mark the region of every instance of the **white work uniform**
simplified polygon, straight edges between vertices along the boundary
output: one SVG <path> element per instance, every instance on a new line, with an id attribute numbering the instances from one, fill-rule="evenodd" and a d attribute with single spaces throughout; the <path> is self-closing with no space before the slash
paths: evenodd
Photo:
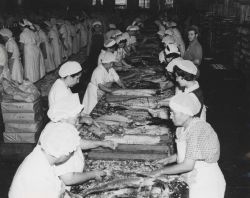
<path id="1" fill-rule="evenodd" d="M 40 79 L 44 77 L 46 73 L 45 68 L 45 64 L 43 55 L 41 50 L 40 45 L 42 42 L 39 34 L 37 30 L 35 33 L 36 43 L 38 47 L 39 51 L 39 61 L 40 75 Z"/>
<path id="2" fill-rule="evenodd" d="M 198 82 L 196 80 L 195 83 L 192 87 L 186 88 L 184 89 L 184 93 L 191 93 L 195 90 L 200 88 L 198 87 L 200 87 Z M 206 107 L 207 106 L 203 105 L 202 110 L 200 116 L 201 119 L 205 121 L 206 121 Z M 179 90 L 176 94 L 178 94 L 179 92 L 183 92 Z"/>
<path id="3" fill-rule="evenodd" d="M 181 34 L 177 28 L 173 28 L 172 31 L 173 29 L 174 37 L 175 39 L 181 54 L 181 57 L 183 57 L 185 52 L 185 44 L 182 38 Z"/>
<path id="4" fill-rule="evenodd" d="M 103 96 L 104 92 L 101 90 L 100 90 L 98 86 L 99 84 L 106 85 L 109 83 L 115 82 L 119 81 L 119 77 L 115 70 L 112 68 L 108 71 L 106 70 L 102 64 L 100 64 L 94 71 L 92 75 L 90 83 L 89 83 L 86 91 L 84 96 L 82 104 L 83 104 L 85 108 L 84 108 L 83 112 L 86 114 L 90 114 L 96 105 L 98 101 Z"/>
<path id="5" fill-rule="evenodd" d="M 10 79 L 10 72 L 8 66 L 8 57 L 7 52 L 5 48 L 1 43 L 0 45 L 0 66 L 5 68 L 3 68 L 3 72 L 0 75 L 0 80 L 1 82 L 2 78 L 5 78 Z"/>
<path id="6" fill-rule="evenodd" d="M 77 149 L 70 158 L 65 163 L 58 165 L 55 167 L 56 173 L 59 176 L 61 176 L 68 173 L 76 173 L 74 172 L 82 173 L 84 169 L 85 163 L 85 159 L 80 146 L 78 146 Z M 79 134 L 78 130 L 72 125 L 68 123 L 64 123 L 64 124 L 68 124 L 72 126 L 72 133 L 76 133 Z M 67 189 L 70 190 L 70 188 L 68 185 Z"/>
<path id="7" fill-rule="evenodd" d="M 23 81 L 23 67 L 20 58 L 20 54 L 19 49 L 15 40 L 11 37 L 5 44 L 7 52 L 12 53 L 12 54 L 11 58 L 10 56 L 9 67 L 11 75 L 11 79 L 20 83 L 24 82 Z"/>
<path id="8" fill-rule="evenodd" d="M 24 74 L 25 78 L 26 78 L 32 82 L 35 82 L 39 80 L 40 78 L 40 61 L 39 63 L 40 57 L 40 52 L 38 46 L 36 45 L 36 41 L 34 32 L 33 32 L 27 28 L 26 27 L 20 35 L 20 42 L 24 44 Z"/>
<path id="9" fill-rule="evenodd" d="M 59 34 L 60 32 L 62 39 L 63 37 L 63 41 L 62 41 L 65 46 L 68 49 L 65 49 L 62 45 L 62 56 L 68 58 L 69 55 L 70 57 L 70 51 L 71 51 L 69 43 L 69 38 L 68 34 L 69 34 L 68 32 L 65 24 L 62 24 L 59 30 Z"/>
<path id="10" fill-rule="evenodd" d="M 48 161 L 44 154 L 39 145 L 37 145 L 34 149 L 25 159 L 19 167 L 13 179 L 9 192 L 9 198 L 59 198 L 63 197 L 64 190 L 65 190 L 63 182 L 57 177 L 55 170 L 55 166 L 51 166 Z"/>
<path id="11" fill-rule="evenodd" d="M 49 107 L 50 107 L 57 103 L 57 101 L 58 101 L 71 94 L 73 94 L 70 88 L 68 88 L 64 82 L 60 79 L 57 79 L 53 85 L 52 86 L 49 93 L 48 97 Z"/>
<path id="12" fill-rule="evenodd" d="M 45 68 L 45 69 L 47 73 L 54 70 L 55 68 L 56 70 L 56 67 L 54 61 L 53 54 L 53 50 L 50 44 L 47 36 L 44 31 L 40 30 L 38 32 L 40 39 L 41 43 L 44 43 L 45 44 L 46 52 L 47 56 L 45 60 L 44 58 Z"/>
<path id="13" fill-rule="evenodd" d="M 56 68 L 62 63 L 62 46 L 60 45 L 60 41 L 58 32 L 55 26 L 53 26 L 50 31 L 49 30 L 48 36 L 51 41 L 51 44 L 53 52 L 53 57 Z"/>
<path id="14" fill-rule="evenodd" d="M 224 177 L 217 163 L 208 163 L 204 161 L 200 161 L 196 160 L 195 165 L 193 170 L 187 173 L 182 175 L 189 186 L 189 198 L 224 198 L 225 189 L 225 185 L 226 186 Z M 177 161 L 178 163 L 182 163 L 185 159 L 186 156 L 187 146 L 186 136 L 190 127 L 191 127 L 198 122 L 200 122 L 203 120 L 195 120 L 184 130 L 183 126 L 176 134 L 177 138 L 176 140 L 177 150 Z M 198 136 L 197 139 L 199 138 Z"/>

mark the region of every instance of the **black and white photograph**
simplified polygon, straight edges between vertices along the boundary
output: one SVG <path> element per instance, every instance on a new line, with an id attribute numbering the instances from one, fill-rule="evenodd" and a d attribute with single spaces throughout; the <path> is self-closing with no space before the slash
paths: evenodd
<path id="1" fill-rule="evenodd" d="M 0 0 L 0 198 L 250 198 L 250 0 Z"/>

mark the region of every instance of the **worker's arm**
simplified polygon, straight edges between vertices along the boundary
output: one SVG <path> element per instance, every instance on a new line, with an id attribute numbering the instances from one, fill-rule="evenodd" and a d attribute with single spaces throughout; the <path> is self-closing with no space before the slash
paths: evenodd
<path id="1" fill-rule="evenodd" d="M 112 91 L 112 90 L 101 84 L 98 84 L 98 88 L 103 91 L 107 93 L 111 93 Z"/>
<path id="2" fill-rule="evenodd" d="M 119 80 L 115 82 L 122 88 L 125 89 L 126 88 L 123 82 L 121 82 L 123 81 L 119 79 Z"/>
<path id="3" fill-rule="evenodd" d="M 117 147 L 117 143 L 116 145 L 113 141 L 101 141 L 87 140 L 81 139 L 80 146 L 82 150 L 86 150 L 93 149 L 99 147 L 103 147 L 107 148 L 114 149 Z"/>
<path id="4" fill-rule="evenodd" d="M 155 161 L 154 160 L 153 165 L 160 164 L 165 165 L 173 163 L 177 161 L 177 155 L 175 154 L 169 157 L 165 158 L 164 158 L 160 160 Z"/>
<path id="5" fill-rule="evenodd" d="M 123 60 L 121 62 L 123 63 L 121 64 L 127 67 L 133 67 L 133 66 L 125 62 L 127 61 Z"/>
<path id="6" fill-rule="evenodd" d="M 69 173 L 59 176 L 59 178 L 63 181 L 65 185 L 69 186 L 74 185 L 81 184 L 87 181 L 92 179 L 101 180 L 101 176 L 102 177 L 106 175 L 106 172 L 104 171 L 92 171 L 88 172 L 75 172 Z"/>
<path id="7" fill-rule="evenodd" d="M 156 177 L 162 175 L 170 175 L 184 173 L 189 172 L 193 170 L 195 164 L 195 160 L 189 159 L 185 159 L 184 162 L 174 165 L 169 166 L 158 170 L 154 171 L 151 172 L 150 175 Z"/>

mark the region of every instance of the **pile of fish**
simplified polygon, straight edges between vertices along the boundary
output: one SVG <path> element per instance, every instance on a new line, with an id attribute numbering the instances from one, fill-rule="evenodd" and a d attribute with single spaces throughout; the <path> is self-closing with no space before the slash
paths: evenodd
<path id="1" fill-rule="evenodd" d="M 149 172 L 160 167 L 158 166 L 153 166 L 148 162 L 124 161 L 107 161 L 95 160 L 97 161 L 88 160 L 87 165 L 86 171 L 94 170 L 100 170 L 107 169 L 112 171 L 112 174 L 104 178 L 103 182 L 98 184 L 96 181 L 90 181 L 85 184 L 77 186 L 72 189 L 72 193 L 77 195 L 77 197 L 99 198 L 124 197 L 129 197 L 133 198 L 143 197 L 147 198 L 152 197 L 157 197 L 182 198 L 186 198 L 188 193 L 188 188 L 186 184 L 181 177 L 177 176 L 163 176 L 155 178 L 151 177 L 146 174 L 141 172 Z"/>

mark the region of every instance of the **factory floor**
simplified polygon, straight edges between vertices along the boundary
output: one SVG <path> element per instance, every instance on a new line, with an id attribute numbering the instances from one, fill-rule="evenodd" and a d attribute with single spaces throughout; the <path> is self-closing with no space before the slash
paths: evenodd
<path id="1" fill-rule="evenodd" d="M 248 109 L 247 101 L 249 101 L 246 92 L 246 84 L 243 75 L 236 71 L 228 70 L 216 70 L 211 67 L 209 63 L 203 63 L 201 70 L 200 83 L 202 87 L 208 108 L 207 113 L 207 121 L 213 126 L 219 137 L 221 145 L 221 156 L 219 164 L 226 178 L 227 186 L 225 198 L 250 198 L 250 159 L 248 160 L 243 158 L 245 152 L 250 151 L 250 124 L 247 123 L 248 117 L 247 113 Z M 20 162 L 15 160 L 7 161 L 0 156 L 0 198 L 4 198 L 7 197 L 8 189 L 14 174 Z"/>

